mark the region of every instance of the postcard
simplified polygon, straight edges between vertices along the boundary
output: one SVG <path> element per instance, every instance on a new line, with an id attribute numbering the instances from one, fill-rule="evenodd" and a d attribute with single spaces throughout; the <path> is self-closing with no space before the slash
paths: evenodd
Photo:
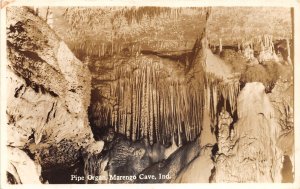
<path id="1" fill-rule="evenodd" d="M 167 1 L 42 1 L 12 1 L 1 1 L 1 184 L 4 188 L 27 187 L 45 188 L 53 186 L 73 188 L 90 187 L 215 187 L 299 188 L 299 130 L 297 124 L 299 81 L 297 74 L 299 58 L 299 24 L 299 2 L 295 1 Z"/>

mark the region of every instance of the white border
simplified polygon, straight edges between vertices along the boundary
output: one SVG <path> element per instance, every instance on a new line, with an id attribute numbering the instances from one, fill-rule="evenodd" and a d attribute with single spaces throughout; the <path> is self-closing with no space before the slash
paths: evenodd
<path id="1" fill-rule="evenodd" d="M 274 189 L 291 188 L 300 189 L 300 176 L 299 161 L 296 160 L 300 158 L 300 148 L 299 144 L 300 140 L 300 129 L 297 127 L 300 126 L 299 111 L 300 103 L 299 98 L 300 92 L 299 87 L 300 75 L 295 73 L 300 73 L 299 63 L 300 55 L 295 52 L 300 52 L 300 40 L 299 36 L 300 32 L 300 1 L 292 0 L 71 0 L 73 1 L 67 0 L 18 0 L 8 5 L 9 6 L 91 6 L 158 6 L 181 7 L 206 6 L 251 6 L 286 7 L 294 7 L 294 27 L 295 41 L 294 78 L 295 84 L 294 98 L 295 106 L 294 115 L 295 119 L 294 126 L 295 130 L 295 180 L 293 184 L 213 184 L 135 184 L 126 184 L 84 185 L 76 185 L 72 184 L 64 185 L 10 185 L 4 184 L 6 180 L 6 174 L 3 165 L 7 164 L 6 155 L 3 151 L 6 145 L 6 131 L 5 127 L 7 122 L 6 117 L 6 87 L 5 83 L 6 73 L 6 26 L 6 9 L 2 8 L 0 12 L 1 16 L 0 29 L 1 35 L 0 39 L 1 51 L 1 63 L 1 79 L 0 83 L 1 91 L 0 95 L 1 99 L 0 103 L 1 115 L 1 173 L 1 183 L 0 188 L 30 188 L 34 189 L 47 188 L 68 188 L 72 189 L 81 188 L 121 188 L 151 188 L 162 187 L 170 189 L 175 189 L 185 187 L 210 188 L 220 188 L 229 187 L 233 189 L 248 188 L 263 189 L 270 188 Z"/>
<path id="2" fill-rule="evenodd" d="M 298 183 L 298 188 L 300 188 L 300 161 L 299 163 L 300 157 L 300 127 L 299 129 L 300 123 L 300 110 L 299 112 L 300 104 L 299 98 L 300 90 L 299 85 L 300 79 L 300 75 L 297 73 L 300 73 L 300 69 L 299 65 L 300 61 L 300 13 L 300 3 L 298 0 L 298 3 L 294 9 L 294 52 L 295 56 L 294 63 L 294 90 L 294 117 L 295 147 L 295 182 Z"/>
<path id="3" fill-rule="evenodd" d="M 0 158 L 1 162 L 1 167 L 0 165 L 1 170 L 0 175 L 1 181 L 0 185 L 2 189 L 2 181 L 4 181 L 5 183 L 6 177 L 6 172 L 4 168 L 3 169 L 4 165 L 7 165 L 7 161 L 6 154 L 4 149 L 6 149 L 6 140 L 7 142 L 6 127 L 7 123 L 6 116 L 7 99 L 6 88 L 6 66 L 7 62 L 6 55 L 7 55 L 6 48 L 6 26 L 5 28 L 6 22 L 6 9 L 1 9 L 0 12 L 0 26 L 1 24 L 0 31 L 0 48 L 1 52 L 0 57 L 0 72 L 1 70 L 0 77 L 0 89 L 1 87 L 0 96 L 0 111 L 1 109 L 0 115 L 1 129 L 0 134 L 1 134 L 0 138 L 1 150 L 1 154 Z"/>
<path id="4" fill-rule="evenodd" d="M 10 6 L 14 5 L 17 6 L 50 6 L 48 5 L 55 6 L 157 6 L 180 7 L 204 6 L 263 6 L 284 7 L 290 7 L 294 6 L 298 4 L 296 0 L 71 0 L 73 1 L 67 0 L 42 0 L 44 1 L 36 0 L 18 0 L 10 4 Z"/>

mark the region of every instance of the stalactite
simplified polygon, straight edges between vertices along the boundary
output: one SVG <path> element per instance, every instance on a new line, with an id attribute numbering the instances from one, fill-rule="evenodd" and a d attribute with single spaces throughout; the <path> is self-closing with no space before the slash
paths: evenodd
<path id="1" fill-rule="evenodd" d="M 219 42 L 219 53 L 223 52 L 222 51 L 222 39 L 220 37 Z"/>
<path id="2" fill-rule="evenodd" d="M 136 78 L 137 77 L 133 76 L 132 93 L 132 113 L 131 111 L 132 119 L 132 123 L 131 121 L 132 127 L 131 125 L 132 130 L 131 135 L 131 139 L 132 141 L 136 141 L 136 136 L 137 120 L 137 96 L 136 92 L 137 88 L 136 82 Z"/>
<path id="3" fill-rule="evenodd" d="M 291 52 L 290 48 L 289 39 L 286 39 L 287 49 L 288 57 L 287 55 L 287 60 L 290 65 L 292 63 L 290 54 L 291 54 L 290 50 Z"/>
<path id="4" fill-rule="evenodd" d="M 111 82 L 109 90 L 110 95 L 115 101 L 114 106 L 105 106 L 100 103 L 93 105 L 94 117 L 99 117 L 96 124 L 100 127 L 112 125 L 116 131 L 123 134 L 128 138 L 134 141 L 143 139 L 151 145 L 157 142 L 164 144 L 169 145 L 173 137 L 175 137 L 176 142 L 179 146 L 185 141 L 191 141 L 197 138 L 201 131 L 204 107 L 210 111 L 210 116 L 213 123 L 216 123 L 218 103 L 222 98 L 229 103 L 231 114 L 236 110 L 236 97 L 239 89 L 237 84 L 226 83 L 222 84 L 213 74 L 205 74 L 201 82 L 201 78 L 195 83 L 190 85 L 187 80 L 182 80 L 174 78 L 165 79 L 168 77 L 168 73 L 164 73 L 160 63 L 141 56 L 135 57 L 132 64 L 124 64 L 116 66 L 113 65 L 114 72 L 113 73 L 115 81 Z M 102 54 L 105 50 L 105 45 L 104 42 L 98 46 Z"/>

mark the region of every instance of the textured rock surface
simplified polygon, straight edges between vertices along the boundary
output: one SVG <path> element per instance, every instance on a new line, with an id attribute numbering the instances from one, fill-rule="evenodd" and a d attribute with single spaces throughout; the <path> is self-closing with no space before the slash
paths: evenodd
<path id="1" fill-rule="evenodd" d="M 294 172 L 295 166 L 294 153 L 295 155 L 294 148 L 294 92 L 293 77 L 289 77 L 288 79 L 279 79 L 269 96 L 274 108 L 275 118 L 276 121 L 279 125 L 279 130 L 276 136 L 277 138 L 277 146 L 283 153 L 283 155 L 287 156 L 291 162 L 292 166 L 292 172 Z M 289 179 L 291 182 L 293 179 L 293 175 Z"/>
<path id="2" fill-rule="evenodd" d="M 188 166 L 183 169 L 177 177 L 175 181 L 175 182 L 182 183 L 208 183 L 210 180 L 212 169 L 215 167 L 211 158 L 211 148 L 209 147 L 205 148 L 205 146 L 201 151 L 201 155 L 193 160 L 191 162 Z"/>
<path id="3" fill-rule="evenodd" d="M 96 154 L 94 155 L 87 154 L 85 158 L 85 166 L 84 170 L 86 178 L 90 175 L 98 176 L 99 175 L 106 177 L 98 181 L 90 181 L 86 180 L 86 183 L 125 183 L 129 181 L 117 180 L 110 180 L 109 175 L 131 176 L 136 175 L 142 171 L 149 166 L 152 159 L 149 153 L 149 147 L 139 141 L 135 142 L 132 142 L 122 135 L 116 134 L 114 138 L 109 142 L 107 142 L 105 147 L 101 155 Z"/>
<path id="4" fill-rule="evenodd" d="M 28 156 L 25 152 L 17 148 L 9 147 L 7 147 L 7 153 L 9 161 L 8 166 L 8 172 L 13 175 L 17 182 L 19 184 L 23 183 L 24 184 L 39 184 L 41 183 L 40 178 L 41 173 L 41 169 L 40 165 L 35 162 L 31 159 Z"/>
<path id="5" fill-rule="evenodd" d="M 31 154 L 35 155 L 36 159 L 44 168 L 58 166 L 68 166 L 78 160 L 79 148 L 90 144 L 93 140 L 92 133 L 88 123 L 87 110 L 90 100 L 90 75 L 87 67 L 78 60 L 72 53 L 63 41 L 58 37 L 55 34 L 44 21 L 37 17 L 27 8 L 16 8 L 12 7 L 7 9 L 7 35 L 8 57 L 7 76 L 8 104 L 6 113 L 8 120 L 7 128 L 8 132 L 8 138 L 7 145 L 22 149 L 29 149 Z"/>
<path id="6" fill-rule="evenodd" d="M 54 14 L 54 28 L 61 37 L 69 44 L 72 49 L 79 54 L 88 54 L 103 57 L 108 54 L 117 53 L 126 48 L 134 54 L 140 49 L 147 50 L 159 50 L 163 51 L 182 50 L 190 49 L 193 45 L 196 37 L 203 26 L 203 14 L 206 11 L 202 8 L 173 8 L 165 7 L 161 8 L 157 7 L 100 7 L 87 8 L 79 7 L 70 7 L 67 9 L 59 7 L 50 7 Z M 82 38 L 86 40 L 77 40 Z"/>
<path id="7" fill-rule="evenodd" d="M 224 7 L 214 7 L 211 12 L 211 17 L 208 23 L 209 37 L 211 41 L 211 44 L 218 44 L 220 37 L 225 45 L 232 44 L 239 42 L 245 39 L 249 39 L 255 35 L 268 34 L 273 35 L 277 39 L 289 38 L 292 33 L 292 23 L 291 19 L 290 8 L 282 7 L 238 7 L 229 9 Z"/>
<path id="8" fill-rule="evenodd" d="M 276 134 L 278 131 L 278 125 L 274 118 L 274 109 L 268 97 L 265 93 L 265 88 L 263 84 L 254 82 L 255 83 L 247 83 L 243 90 L 239 94 L 237 105 L 238 116 L 238 120 L 234 125 L 234 136 L 230 136 L 230 132 L 226 130 L 220 134 L 219 138 L 230 138 L 226 145 L 226 140 L 220 140 L 222 150 L 218 154 L 216 160 L 216 169 L 215 182 L 281 182 L 280 170 L 282 165 L 281 161 L 282 155 L 280 151 L 276 146 Z M 226 151 L 222 146 L 229 147 Z"/>
<path id="9" fill-rule="evenodd" d="M 196 142 L 191 142 L 181 147 L 175 152 L 167 159 L 165 161 L 159 162 L 147 168 L 140 173 L 140 174 L 151 175 L 155 175 L 156 178 L 160 178 L 159 174 L 165 175 L 169 175 L 170 176 L 164 179 L 148 180 L 138 179 L 134 181 L 137 183 L 171 183 L 175 182 L 176 179 L 180 173 L 180 171 L 184 168 L 194 159 L 200 155 L 200 151 L 199 140 L 194 141 Z"/>
<path id="10" fill-rule="evenodd" d="M 100 134 L 101 129 L 109 126 L 113 126 L 116 132 L 126 135 L 130 139 L 134 141 L 141 139 L 150 144 L 159 143 L 169 146 L 174 135 L 176 144 L 180 146 L 183 142 L 194 140 L 200 132 L 201 126 L 201 121 L 197 121 L 201 118 L 202 106 L 201 93 L 196 90 L 190 90 L 185 84 L 184 76 L 185 66 L 182 62 L 178 62 L 152 55 L 142 55 L 134 57 L 124 56 L 116 56 L 114 58 L 91 62 L 91 68 L 93 75 L 92 106 L 89 108 L 91 124 L 94 130 Z M 188 115 L 193 111 L 193 116 Z"/>

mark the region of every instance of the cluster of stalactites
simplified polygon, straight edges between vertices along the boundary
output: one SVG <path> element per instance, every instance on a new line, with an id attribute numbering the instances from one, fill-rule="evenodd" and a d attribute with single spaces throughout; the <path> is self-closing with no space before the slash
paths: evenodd
<path id="1" fill-rule="evenodd" d="M 173 137 L 178 146 L 186 142 L 195 140 L 201 132 L 204 108 L 209 110 L 213 127 L 216 125 L 216 117 L 218 113 L 218 106 L 230 107 L 229 113 L 234 114 L 236 107 L 236 98 L 239 91 L 239 82 L 233 82 L 223 83 L 219 80 L 216 80 L 214 76 L 208 74 L 203 78 L 205 82 L 198 82 L 199 84 L 191 86 L 186 80 L 179 80 L 178 78 L 170 76 L 166 73 L 159 63 L 147 59 L 132 66 L 128 64 L 125 66 L 117 67 L 114 74 L 117 78 L 110 86 L 110 95 L 115 100 L 115 106 L 106 106 L 99 104 L 96 111 L 101 116 L 97 121 L 96 125 L 99 127 L 108 126 L 113 126 L 116 132 L 123 134 L 132 141 L 143 140 L 149 144 L 158 143 L 168 145 L 172 143 Z M 222 100 L 223 104 L 217 104 L 221 102 Z"/>
<path id="2" fill-rule="evenodd" d="M 217 124 L 217 117 L 220 112 L 223 109 L 230 113 L 231 117 L 232 116 L 236 113 L 236 109 L 237 97 L 240 90 L 240 85 L 238 80 L 237 79 L 233 79 L 230 81 L 225 82 L 218 79 L 212 74 L 206 73 L 206 75 L 204 79 L 204 86 L 205 108 L 209 110 L 209 112 L 211 123 L 211 128 L 215 128 Z"/>
<path id="3" fill-rule="evenodd" d="M 204 100 L 203 95 L 203 90 L 190 90 L 184 82 L 175 77 L 170 76 L 161 68 L 159 63 L 154 62 L 147 60 L 134 65 L 128 65 L 115 68 L 114 74 L 117 78 L 110 86 L 110 96 L 114 98 L 116 103 L 114 106 L 108 106 L 100 105 L 95 109 L 97 114 L 101 115 L 96 124 L 99 127 L 108 126 L 113 126 L 116 132 L 124 134 L 133 141 L 144 139 L 147 143 L 152 144 L 158 142 L 162 144 L 169 145 L 175 137 L 176 145 L 180 145 L 186 141 L 191 141 L 197 138 L 201 131 L 201 122 L 203 115 Z"/>
<path id="4" fill-rule="evenodd" d="M 238 50 L 243 52 L 244 55 L 247 59 L 252 60 L 252 59 L 257 58 L 259 62 L 268 61 L 274 61 L 278 62 L 279 60 L 276 53 L 277 53 L 275 49 L 273 36 L 271 35 L 261 35 L 252 38 L 248 40 L 242 40 L 242 42 L 238 44 Z M 257 52 L 260 54 L 256 57 L 254 55 L 255 53 L 253 52 Z"/>
<path id="5" fill-rule="evenodd" d="M 87 41 L 87 40 L 79 43 L 75 41 L 74 42 L 70 42 L 70 45 L 72 49 L 77 55 L 82 56 L 80 55 L 87 56 L 95 56 L 103 58 L 104 57 L 111 56 L 115 54 L 120 54 L 124 53 L 130 55 L 135 55 L 140 54 L 140 53 L 142 49 L 142 44 L 140 43 L 134 43 L 136 44 L 130 43 L 117 43 L 107 42 Z"/>

